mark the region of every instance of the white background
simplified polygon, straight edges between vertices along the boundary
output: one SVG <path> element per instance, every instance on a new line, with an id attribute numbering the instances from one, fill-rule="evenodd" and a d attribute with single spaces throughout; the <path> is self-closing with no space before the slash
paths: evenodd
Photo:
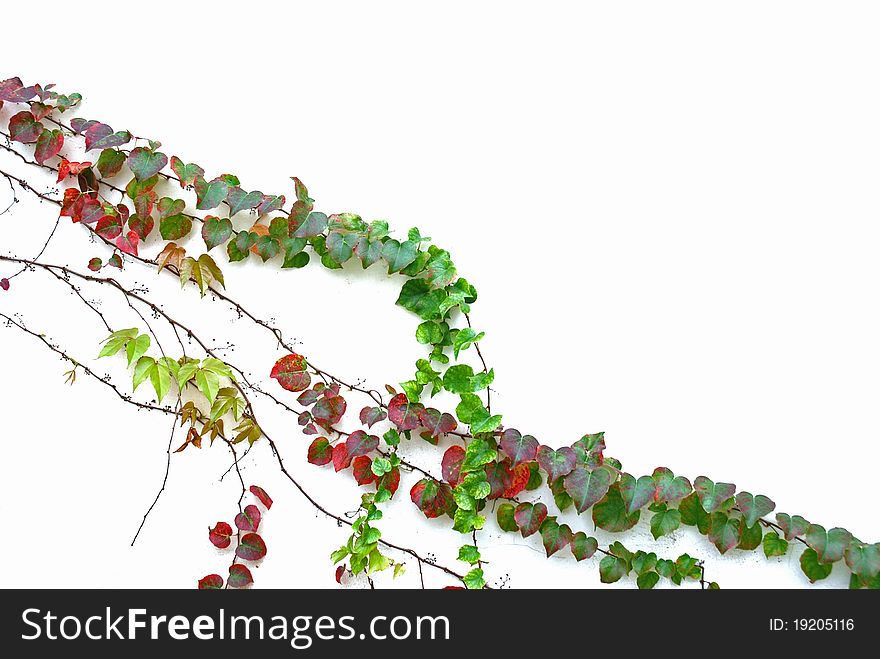
<path id="1" fill-rule="evenodd" d="M 664 465 L 692 478 L 702 473 L 774 499 L 781 510 L 876 541 L 880 533 L 872 494 L 880 455 L 877 228 L 880 127 L 878 11 L 875 3 L 753 2 L 537 3 L 449 1 L 432 6 L 406 2 L 160 3 L 144 6 L 97 2 L 73 12 L 67 3 L 41 2 L 40 30 L 4 30 L 0 78 L 16 75 L 85 95 L 81 115 L 163 141 L 163 151 L 203 165 L 211 176 L 233 170 L 246 188 L 293 195 L 288 176 L 301 176 L 322 211 L 354 211 L 404 230 L 414 224 L 451 251 L 460 272 L 479 288 L 474 324 L 488 333 L 483 348 L 497 375 L 495 404 L 507 423 L 553 446 L 569 444 L 585 432 L 606 431 L 610 453 L 636 474 Z M 81 376 L 73 388 L 62 385 L 64 365 L 32 338 L 5 327 L 0 333 L 2 432 L 0 507 L 6 530 L 0 548 L 2 586 L 186 586 L 229 563 L 207 543 L 205 527 L 233 515 L 237 484 L 218 480 L 229 458 L 222 446 L 174 455 L 168 487 L 134 549 L 130 539 L 161 480 L 170 423 L 118 404 L 101 386 Z M 300 340 L 302 352 L 331 371 L 379 386 L 406 378 L 421 351 L 412 337 L 417 320 L 393 304 L 400 283 L 373 269 L 281 271 L 252 262 L 244 267 L 225 266 L 230 291 Z M 263 523 L 270 554 L 255 573 L 258 587 L 336 587 L 327 555 L 348 537 L 279 478 L 266 446 L 249 456 L 244 477 L 265 487 L 277 501 Z M 96 354 L 103 329 L 57 283 L 39 273 L 18 277 L 0 302 L 84 360 Z M 493 521 L 480 536 L 491 585 L 598 586 L 597 560 L 544 559 L 539 539 L 497 533 Z M 794 551 L 781 560 L 734 551 L 724 558 L 688 529 L 655 544 L 642 523 L 623 542 L 673 558 L 684 550 L 706 559 L 707 575 L 725 587 L 806 587 Z M 212 303 L 131 265 L 122 276 L 143 283 L 201 331 L 237 346 L 226 354 L 265 380 L 277 355 L 271 339 Z M 324 505 L 339 513 L 356 508 L 357 490 L 345 478 L 304 463 L 307 440 L 293 422 L 261 401 L 266 428 L 282 448 L 293 471 Z M 381 527 L 387 538 L 454 565 L 460 538 L 441 524 L 426 522 L 408 501 L 409 475 Z M 22 203 L 0 220 L 0 253 L 35 254 L 51 227 L 55 210 L 18 193 Z M 102 251 L 66 220 L 45 260 L 78 266 Z M 101 305 L 120 328 L 136 324 L 130 310 L 110 295 Z M 412 445 L 405 452 L 439 474 L 439 452 Z M 0 163 L 46 188 L 53 184 L 0 153 Z M 418 571 L 413 561 L 396 585 L 383 575 L 376 585 L 418 587 Z M 97 368 L 125 381 L 124 363 L 105 359 Z M 839 566 L 823 585 L 844 587 L 847 575 Z M 448 585 L 450 579 L 426 567 L 428 585 Z M 575 529 L 592 529 L 591 520 L 566 517 Z"/>

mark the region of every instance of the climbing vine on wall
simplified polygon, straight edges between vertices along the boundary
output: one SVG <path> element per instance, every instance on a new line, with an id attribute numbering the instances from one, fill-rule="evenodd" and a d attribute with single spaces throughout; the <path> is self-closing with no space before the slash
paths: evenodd
<path id="1" fill-rule="evenodd" d="M 493 409 L 491 393 L 496 374 L 484 357 L 485 333 L 472 325 L 471 312 L 479 297 L 475 286 L 459 274 L 450 254 L 415 227 L 398 233 L 384 221 L 318 210 L 304 182 L 292 176 L 289 189 L 268 193 L 248 188 L 232 173 L 215 174 L 165 149 L 160 142 L 77 115 L 83 97 L 11 78 L 0 83 L 0 110 L 6 112 L 3 151 L 37 170 L 50 171 L 61 188 L 42 192 L 26 179 L 0 169 L 14 195 L 18 188 L 58 208 L 49 218 L 79 224 L 96 245 L 88 263 L 54 264 L 41 259 L 55 232 L 54 228 L 37 257 L 0 256 L 11 272 L 0 279 L 0 289 L 9 295 L 0 313 L 7 326 L 29 334 L 72 364 L 65 376 L 71 384 L 80 373 L 100 381 L 123 403 L 172 416 L 172 441 L 178 428 L 185 428 L 185 441 L 168 454 L 220 444 L 228 450 L 242 489 L 232 521 L 213 521 L 206 540 L 233 556 L 226 575 L 211 573 L 197 581 L 200 588 L 244 587 L 254 581 L 248 565 L 268 555 L 259 524 L 273 503 L 266 491 L 243 480 L 238 462 L 255 444 L 268 444 L 277 469 L 315 508 L 351 530 L 346 541 L 327 550 L 339 581 L 386 572 L 399 576 L 410 562 L 443 572 L 455 587 L 486 588 L 490 577 L 480 551 L 479 534 L 489 524 L 505 532 L 539 537 L 547 556 L 560 554 L 596 564 L 602 582 L 611 583 L 629 576 L 639 588 L 652 588 L 663 578 L 676 586 L 690 579 L 705 588 L 719 587 L 706 576 L 704 557 L 662 557 L 647 549 L 631 550 L 624 545 L 625 534 L 647 515 L 654 540 L 687 528 L 706 536 L 719 553 L 760 550 L 769 558 L 783 556 L 800 545 L 800 567 L 812 583 L 828 577 L 835 562 L 847 565 L 851 588 L 880 588 L 880 544 L 864 542 L 845 529 L 825 526 L 779 511 L 771 498 L 701 474 L 692 479 L 661 466 L 646 474 L 626 471 L 620 461 L 608 455 L 604 432 L 589 432 L 567 446 L 552 447 L 508 425 L 504 410 Z M 396 304 L 414 315 L 413 370 L 377 390 L 321 368 L 317 357 L 293 349 L 280 329 L 225 293 L 224 264 L 243 261 L 291 271 L 313 264 L 334 270 L 355 262 L 362 268 L 382 268 L 401 285 Z M 118 281 L 120 269 L 151 267 L 157 276 L 177 277 L 183 289 L 197 289 L 203 304 L 223 304 L 256 327 L 285 352 L 273 364 L 237 364 L 219 357 L 208 338 L 166 313 L 160 303 Z M 6 310 L 18 276 L 42 273 L 75 293 L 103 325 L 95 343 L 100 358 L 125 360 L 132 381 L 117 385 Z M 381 532 L 384 509 L 393 503 L 416 506 L 427 519 L 442 519 L 461 540 L 457 566 L 443 566 Z M 364 489 L 353 518 L 333 513 L 304 488 L 294 474 L 301 468 L 322 468 L 352 479 Z M 115 329 L 109 318 L 79 292 L 84 287 L 104 289 L 122 297 L 143 319 L 142 327 Z M 309 441 L 270 437 L 259 419 L 258 399 L 282 407 Z M 438 447 L 431 464 L 413 464 L 399 450 L 409 442 L 424 442 Z M 179 350 L 164 349 L 146 315 L 167 324 L 178 338 Z M 245 375 L 254 366 L 276 382 L 268 391 Z M 420 478 L 403 497 L 399 492 L 402 472 L 415 472 Z M 622 537 L 603 547 L 590 531 L 596 528 Z M 577 512 L 584 528 L 573 528 L 559 517 L 565 511 Z M 452 410 L 432 402 L 444 391 L 458 402 Z M 190 355 L 181 337 L 195 341 L 199 353 Z M 152 388 L 152 403 L 138 395 L 144 385 Z M 297 467 L 285 460 L 291 451 L 299 455 Z"/>

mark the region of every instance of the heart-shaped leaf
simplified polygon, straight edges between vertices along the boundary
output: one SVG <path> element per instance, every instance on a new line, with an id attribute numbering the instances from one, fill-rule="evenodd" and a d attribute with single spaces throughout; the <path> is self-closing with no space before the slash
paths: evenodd
<path id="1" fill-rule="evenodd" d="M 496 514 L 499 526 L 503 531 L 510 532 L 515 532 L 519 530 L 515 520 L 514 514 L 515 510 L 513 505 L 509 503 L 506 503 L 498 506 Z"/>
<path id="2" fill-rule="evenodd" d="M 418 250 L 418 246 L 415 242 L 407 240 L 402 243 L 390 237 L 384 244 L 382 248 L 382 256 L 388 264 L 388 274 L 392 274 L 400 271 L 415 260 Z"/>
<path id="3" fill-rule="evenodd" d="M 517 429 L 506 429 L 502 435 L 499 444 L 501 449 L 512 461 L 513 465 L 517 465 L 524 462 L 530 462 L 536 459 L 539 443 L 533 436 L 529 435 L 523 436 Z"/>
<path id="4" fill-rule="evenodd" d="M 670 510 L 666 510 L 655 513 L 651 519 L 650 526 L 652 535 L 655 539 L 667 535 L 680 527 L 681 521 L 681 514 L 679 510 L 674 509 Z"/>
<path id="5" fill-rule="evenodd" d="M 654 496 L 654 501 L 673 503 L 678 501 L 689 495 L 692 490 L 692 486 L 689 480 L 682 476 L 675 477 L 671 470 L 663 467 L 657 467 L 652 474 L 657 487 Z"/>
<path id="6" fill-rule="evenodd" d="M 547 446 L 541 445 L 537 451 L 537 460 L 539 465 L 548 474 L 548 482 L 552 482 L 563 476 L 567 475 L 574 469 L 576 462 L 576 457 L 573 449 L 566 447 L 554 450 Z"/>
<path id="7" fill-rule="evenodd" d="M 311 212 L 303 218 L 299 218 L 292 213 L 290 217 L 291 221 L 292 237 L 307 238 L 317 236 L 324 232 L 327 228 L 328 224 L 328 218 L 324 213 L 316 212 Z"/>
<path id="8" fill-rule="evenodd" d="M 708 537 L 713 542 L 720 553 L 724 554 L 739 543 L 739 520 L 734 519 L 721 512 L 714 512 L 711 517 Z"/>
<path id="9" fill-rule="evenodd" d="M 179 240 L 189 235 L 192 229 L 192 222 L 190 218 L 182 214 L 162 218 L 160 221 L 160 233 L 163 239 L 167 241 Z"/>
<path id="10" fill-rule="evenodd" d="M 736 489 L 734 484 L 720 482 L 716 483 L 704 476 L 698 476 L 694 482 L 694 488 L 697 494 L 701 504 L 706 512 L 711 513 L 717 511 L 723 503 L 734 495 Z"/>
<path id="11" fill-rule="evenodd" d="M 257 533 L 248 533 L 242 536 L 236 549 L 236 556 L 244 560 L 253 561 L 257 561 L 265 557 L 267 550 L 264 540 Z"/>
<path id="12" fill-rule="evenodd" d="M 128 223 L 129 228 L 137 234 L 142 241 L 147 239 L 147 238 L 154 228 L 154 221 L 150 215 L 143 219 L 140 215 L 135 214 L 130 217 Z"/>
<path id="13" fill-rule="evenodd" d="M 109 178 L 114 176 L 119 173 L 126 160 L 126 154 L 114 149 L 103 149 L 97 161 L 96 165 L 103 178 Z"/>
<path id="14" fill-rule="evenodd" d="M 99 235 L 107 240 L 113 240 L 122 233 L 122 225 L 120 219 L 117 215 L 104 215 L 98 222 L 95 227 L 95 232 Z"/>
<path id="15" fill-rule="evenodd" d="M 603 467 L 590 470 L 578 466 L 564 478 L 564 489 L 572 498 L 578 513 L 583 513 L 606 495 L 613 479 L 611 471 Z"/>
<path id="16" fill-rule="evenodd" d="M 160 172 L 168 163 L 168 157 L 163 153 L 154 151 L 145 147 L 137 147 L 130 152 L 128 160 L 128 165 L 132 172 L 139 181 L 148 179 Z"/>
<path id="17" fill-rule="evenodd" d="M 208 182 L 200 176 L 195 179 L 194 186 L 197 196 L 197 209 L 202 210 L 210 210 L 215 208 L 226 199 L 228 193 L 229 187 L 227 183 L 221 179 Z"/>
<path id="18" fill-rule="evenodd" d="M 233 186 L 228 189 L 226 200 L 230 207 L 230 217 L 242 211 L 253 209 L 260 205 L 263 199 L 263 193 L 259 191 L 246 192 L 237 186 Z"/>
<path id="19" fill-rule="evenodd" d="M 64 143 L 63 133 L 57 129 L 52 130 L 43 130 L 37 140 L 35 151 L 35 160 L 41 164 L 55 156 L 61 151 Z"/>
<path id="20" fill-rule="evenodd" d="M 138 250 L 139 238 L 138 234 L 133 231 L 129 231 L 127 234 L 121 235 L 115 241 L 116 246 L 123 252 L 134 256 L 138 256 Z"/>
<path id="21" fill-rule="evenodd" d="M 848 546 L 845 552 L 845 559 L 847 565 L 853 573 L 865 579 L 872 579 L 880 573 L 880 543 L 869 544 L 853 541 Z"/>
<path id="22" fill-rule="evenodd" d="M 376 423 L 383 421 L 387 415 L 385 411 L 382 407 L 373 407 L 367 406 L 362 409 L 359 416 L 361 423 L 368 427 L 372 427 Z"/>
<path id="23" fill-rule="evenodd" d="M 388 403 L 388 418 L 401 431 L 413 430 L 419 426 L 420 422 L 419 414 L 424 408 L 420 403 L 411 403 L 405 394 L 398 394 Z"/>
<path id="24" fill-rule="evenodd" d="M 621 532 L 632 528 L 639 520 L 641 511 L 637 510 L 631 514 L 627 514 L 627 507 L 621 495 L 619 486 L 615 483 L 610 488 L 605 497 L 594 505 L 592 509 L 592 517 L 594 522 L 598 527 L 610 532 Z"/>
<path id="25" fill-rule="evenodd" d="M 570 546 L 572 554 L 578 562 L 592 557 L 598 549 L 598 542 L 595 538 L 587 536 L 582 530 L 572 535 Z"/>
<path id="26" fill-rule="evenodd" d="M 540 530 L 541 535 L 546 554 L 548 557 L 559 551 L 567 546 L 571 543 L 573 535 L 569 526 L 565 524 L 559 524 L 555 517 L 547 517 L 541 525 Z"/>
<path id="27" fill-rule="evenodd" d="M 247 505 L 243 512 L 237 514 L 234 521 L 236 526 L 239 530 L 253 532 L 258 529 L 261 519 L 261 514 L 258 508 L 253 505 Z"/>
<path id="28" fill-rule="evenodd" d="M 216 548 L 223 549 L 229 547 L 233 533 L 231 526 L 225 522 L 218 522 L 213 529 L 209 529 L 209 540 Z"/>
<path id="29" fill-rule="evenodd" d="M 411 499 L 416 506 L 424 513 L 427 518 L 436 518 L 442 515 L 451 513 L 455 506 L 451 488 L 445 483 L 438 482 L 428 477 L 417 482 L 410 491 Z"/>
<path id="30" fill-rule="evenodd" d="M 322 425 L 326 427 L 332 426 L 339 422 L 344 414 L 347 407 L 345 399 L 341 396 L 335 395 L 331 395 L 323 398 L 316 403 L 312 410 L 313 417 Z"/>
<path id="31" fill-rule="evenodd" d="M 171 161 L 171 168 L 179 179 L 181 188 L 185 188 L 194 185 L 196 178 L 204 176 L 204 170 L 196 164 L 186 164 L 176 156 L 172 156 Z"/>
<path id="32" fill-rule="evenodd" d="M 842 558 L 847 547 L 853 539 L 852 534 L 842 528 L 836 527 L 827 531 L 821 525 L 811 524 L 807 529 L 805 537 L 807 543 L 815 552 L 820 563 L 834 563 Z"/>
<path id="33" fill-rule="evenodd" d="M 307 369 L 308 365 L 304 356 L 292 353 L 280 359 L 276 362 L 270 374 L 270 377 L 276 379 L 282 388 L 292 392 L 302 391 L 310 385 L 311 379 Z"/>
<path id="34" fill-rule="evenodd" d="M 827 578 L 831 573 L 834 566 L 830 563 L 821 563 L 818 558 L 816 551 L 809 547 L 802 552 L 799 560 L 803 573 L 807 576 L 811 583 Z"/>
<path id="35" fill-rule="evenodd" d="M 759 519 L 767 515 L 775 509 L 775 503 L 767 497 L 763 495 L 759 495 L 755 496 L 748 492 L 744 491 L 736 494 L 736 504 L 743 516 L 747 527 L 753 527 Z"/>
<path id="36" fill-rule="evenodd" d="M 332 461 L 333 448 L 325 437 L 318 437 L 309 445 L 307 457 L 309 463 L 320 466 L 328 464 Z"/>
<path id="37" fill-rule="evenodd" d="M 791 541 L 796 537 L 803 536 L 806 532 L 810 524 L 806 519 L 798 515 L 791 516 L 785 513 L 779 513 L 776 515 L 777 523 L 784 532 L 786 541 Z"/>
<path id="38" fill-rule="evenodd" d="M 547 506 L 540 502 L 535 504 L 527 503 L 522 503 L 517 506 L 514 512 L 514 519 L 521 533 L 522 537 L 528 537 L 538 531 L 546 518 L 548 513 Z"/>
<path id="39" fill-rule="evenodd" d="M 654 479 L 650 476 L 642 476 L 637 479 L 628 473 L 621 474 L 619 485 L 620 492 L 626 507 L 627 515 L 631 514 L 645 506 L 653 497 L 655 490 L 655 484 Z"/>
<path id="40" fill-rule="evenodd" d="M 237 563 L 230 566 L 229 570 L 228 585 L 234 588 L 240 588 L 245 587 L 253 583 L 253 578 L 251 572 L 246 566 Z"/>
<path id="41" fill-rule="evenodd" d="M 215 574 L 211 574 L 206 576 L 198 581 L 198 589 L 222 589 L 224 584 L 223 578 L 219 575 Z"/>
<path id="42" fill-rule="evenodd" d="M 43 131 L 43 126 L 38 122 L 30 111 L 26 110 L 13 115 L 10 119 L 8 127 L 11 139 L 22 143 L 32 143 L 37 141 Z"/>
<path id="43" fill-rule="evenodd" d="M 419 413 L 419 417 L 421 424 L 432 437 L 438 437 L 443 434 L 451 432 L 455 430 L 457 426 L 457 422 L 451 414 L 447 413 L 442 413 L 438 410 L 433 408 L 424 408 Z"/>
<path id="44" fill-rule="evenodd" d="M 379 438 L 373 435 L 369 435 L 365 432 L 361 430 L 357 430 L 350 434 L 346 441 L 346 448 L 349 456 L 354 457 L 365 455 L 378 448 L 379 442 Z"/>
<path id="45" fill-rule="evenodd" d="M 441 464 L 442 474 L 443 479 L 454 487 L 458 484 L 461 478 L 461 467 L 465 457 L 465 451 L 462 447 L 455 445 L 446 450 L 443 456 Z"/>
<path id="46" fill-rule="evenodd" d="M 789 543 L 781 537 L 773 530 L 769 529 L 765 534 L 762 541 L 764 554 L 768 558 L 775 556 L 781 556 L 785 555 L 788 549 Z"/>

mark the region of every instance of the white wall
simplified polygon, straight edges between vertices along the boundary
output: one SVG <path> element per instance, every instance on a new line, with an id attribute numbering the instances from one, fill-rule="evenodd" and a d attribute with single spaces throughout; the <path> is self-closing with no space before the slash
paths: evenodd
<path id="1" fill-rule="evenodd" d="M 353 211 L 404 230 L 414 224 L 452 252 L 460 271 L 480 289 L 473 321 L 488 334 L 483 349 L 496 370 L 496 404 L 508 423 L 556 447 L 589 432 L 606 430 L 610 453 L 638 474 L 662 464 L 691 477 L 704 474 L 774 498 L 780 509 L 876 541 L 880 532 L 871 490 L 880 454 L 876 405 L 880 389 L 877 238 L 880 97 L 876 84 L 878 9 L 874 3 L 753 2 L 541 3 L 448 1 L 432 9 L 404 2 L 356 3 L 211 3 L 211 9 L 168 2 L 147 10 L 111 3 L 79 14 L 49 1 L 38 47 L 30 30 L 6 32 L 0 46 L 1 76 L 48 82 L 87 97 L 80 115 L 162 141 L 165 150 L 214 172 L 234 171 L 248 188 L 291 194 L 288 176 L 301 176 L 323 211 Z M 169 422 L 122 406 L 94 382 L 61 383 L 65 366 L 31 337 L 0 327 L 2 434 L 0 509 L 8 530 L 0 549 L 3 586 L 187 586 L 228 564 L 205 540 L 205 527 L 233 515 L 237 485 L 217 480 L 229 458 L 222 447 L 175 454 L 168 487 L 135 548 L 127 546 L 161 479 Z M 406 378 L 420 352 L 412 336 L 417 321 L 393 304 L 399 285 L 374 272 L 280 271 L 251 264 L 225 267 L 230 291 L 277 321 L 319 365 L 376 386 Z M 270 554 L 255 574 L 259 586 L 335 587 L 328 554 L 348 537 L 280 479 L 263 445 L 248 460 L 244 477 L 265 487 L 277 502 L 263 523 Z M 480 536 L 491 584 L 513 586 L 598 586 L 597 562 L 545 557 L 539 541 L 494 532 L 494 523 Z M 0 305 L 86 358 L 96 354 L 101 326 L 44 274 L 17 278 Z M 780 561 L 734 552 L 724 558 L 688 529 L 656 544 L 641 525 L 623 541 L 673 558 L 685 550 L 706 559 L 707 575 L 725 587 L 805 587 L 794 553 Z M 145 284 L 174 311 L 236 349 L 227 355 L 265 380 L 277 354 L 268 336 L 230 318 L 218 305 L 131 266 L 123 277 Z M 297 476 L 332 510 L 355 509 L 358 492 L 348 479 L 304 463 L 307 441 L 291 421 L 264 402 L 261 414 Z M 438 523 L 427 523 L 407 500 L 411 476 L 381 525 L 386 537 L 452 564 L 461 538 Z M 15 213 L 0 218 L 0 253 L 35 254 L 53 223 L 54 209 L 21 195 Z M 44 260 L 78 266 L 102 251 L 66 220 Z M 136 324 L 128 308 L 109 295 L 102 306 L 122 327 Z M 439 473 L 439 452 L 414 445 L 405 452 Z M 50 188 L 52 184 L 0 153 L 0 164 Z M 97 369 L 125 379 L 123 364 L 106 360 Z M 400 586 L 418 587 L 418 571 L 412 562 Z M 824 585 L 844 587 L 847 575 L 838 567 Z M 429 585 L 447 585 L 449 579 L 427 570 Z"/>

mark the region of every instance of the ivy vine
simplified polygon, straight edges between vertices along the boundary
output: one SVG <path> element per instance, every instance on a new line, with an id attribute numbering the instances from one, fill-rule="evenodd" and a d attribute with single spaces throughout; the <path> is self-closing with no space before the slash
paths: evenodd
<path id="1" fill-rule="evenodd" d="M 242 490 L 232 522 L 217 521 L 208 529 L 208 542 L 233 554 L 226 577 L 212 573 L 197 581 L 200 588 L 244 587 L 254 580 L 247 564 L 262 560 L 268 552 L 259 530 L 263 513 L 273 506 L 268 492 L 243 480 L 238 462 L 258 443 L 266 443 L 285 478 L 320 511 L 351 529 L 348 539 L 330 553 L 338 582 L 356 575 L 402 574 L 408 560 L 446 573 L 461 588 L 489 587 L 477 536 L 490 522 L 505 532 L 540 537 L 547 557 L 566 551 L 578 562 L 595 558 L 601 581 L 609 584 L 630 575 L 640 589 L 651 589 L 663 578 L 676 585 L 691 580 L 710 590 L 719 586 L 706 578 L 704 561 L 686 554 L 673 558 L 627 548 L 619 539 L 602 548 L 587 524 L 574 530 L 558 516 L 569 509 L 590 518 L 595 528 L 622 535 L 649 513 L 651 534 L 656 540 L 686 527 L 708 537 L 719 553 L 760 550 L 769 558 L 786 555 L 794 544 L 801 545 L 800 567 L 812 583 L 827 578 L 836 562 L 849 568 L 851 588 L 880 588 L 880 543 L 866 543 L 841 527 L 830 528 L 778 511 L 771 498 L 701 474 L 692 480 L 663 466 L 643 475 L 626 471 L 620 461 L 606 454 L 605 433 L 588 433 L 567 446 L 552 447 L 508 425 L 492 406 L 491 391 L 496 375 L 483 356 L 486 333 L 471 325 L 478 289 L 459 274 L 450 254 L 414 227 L 399 235 L 384 220 L 367 221 L 355 213 L 322 213 L 299 177 L 282 195 L 247 189 L 235 174 L 208 175 L 200 165 L 162 151 L 161 143 L 92 119 L 63 117 L 79 108 L 83 97 L 11 78 L 0 83 L 0 107 L 13 106 L 0 147 L 32 167 L 51 172 L 65 189 L 42 192 L 26 180 L 0 169 L 15 195 L 16 187 L 60 208 L 52 232 L 36 257 L 0 256 L 15 271 L 0 280 L 0 290 L 9 291 L 20 274 L 42 272 L 72 291 L 103 325 L 98 357 L 125 360 L 132 378 L 124 388 L 97 373 L 15 315 L 0 313 L 7 326 L 28 333 L 72 365 L 65 377 L 73 385 L 79 372 L 104 383 L 122 402 L 174 417 L 167 455 L 220 441 L 229 450 Z M 333 270 L 355 261 L 364 269 L 379 266 L 401 282 L 397 305 L 416 316 L 414 350 L 420 351 L 412 372 L 379 390 L 343 380 L 292 348 L 281 330 L 226 294 L 221 253 L 227 262 L 250 261 L 293 271 L 314 262 Z M 249 380 L 243 366 L 222 359 L 198 333 L 164 311 L 160 304 L 117 280 L 114 273 L 130 265 L 177 278 L 183 288 L 193 286 L 206 301 L 224 304 L 267 334 L 283 354 L 262 369 L 277 383 L 274 393 Z M 291 442 L 273 440 L 259 421 L 256 396 L 283 408 L 312 440 L 297 450 L 309 464 L 347 474 L 365 489 L 353 519 L 331 512 L 302 487 L 282 457 Z M 429 519 L 443 519 L 462 539 L 458 568 L 444 566 L 382 536 L 383 507 L 396 498 L 403 470 L 421 476 L 409 491 L 410 501 Z M 41 260 L 62 217 L 81 225 L 99 246 L 96 255 L 80 267 Z M 81 293 L 82 286 L 113 288 L 144 321 L 141 327 L 114 329 L 105 314 Z M 448 437 L 455 441 L 430 466 L 416 465 L 402 457 L 400 446 L 419 440 L 437 446 Z M 181 351 L 161 346 L 147 316 L 163 321 L 174 330 Z M 457 397 L 455 410 L 443 410 L 429 402 L 443 391 Z M 73 144 L 84 148 L 87 159 L 69 160 L 64 149 Z M 147 404 L 133 395 L 148 382 L 156 398 Z M 177 427 L 186 428 L 185 441 L 175 449 L 172 445 Z M 182 337 L 195 341 L 200 353 L 189 355 Z M 547 492 L 554 508 L 535 498 L 535 492 Z"/>

